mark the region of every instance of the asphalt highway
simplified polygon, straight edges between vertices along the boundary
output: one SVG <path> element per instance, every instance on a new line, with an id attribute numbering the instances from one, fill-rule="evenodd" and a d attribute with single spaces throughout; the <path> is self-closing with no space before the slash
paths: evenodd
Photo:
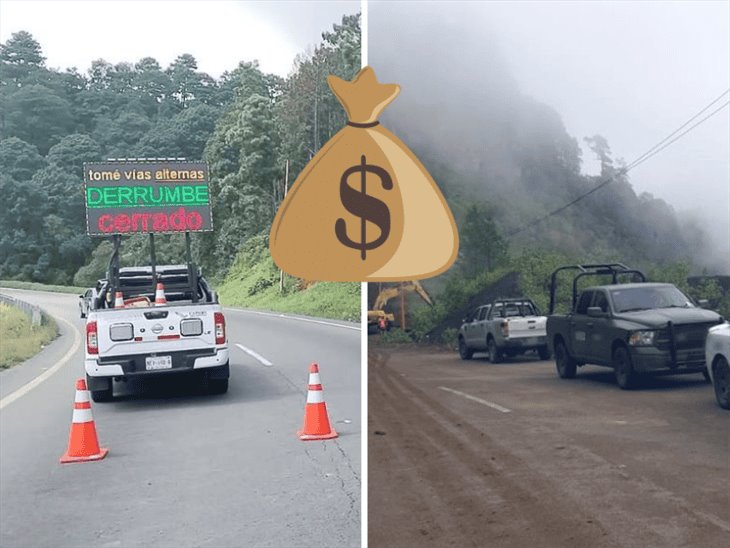
<path id="1" fill-rule="evenodd" d="M 0 373 L 0 547 L 16 547 L 251 546 L 360 546 L 360 328 L 355 324 L 225 308 L 231 359 L 231 379 L 228 393 L 219 397 L 202 394 L 190 378 L 174 382 L 115 383 L 115 402 L 91 404 L 100 442 L 111 451 L 103 461 L 60 465 L 58 459 L 67 447 L 76 379 L 83 377 L 83 320 L 79 318 L 76 295 L 2 289 L 3 293 L 39 305 L 58 320 L 61 336 L 30 361 Z M 302 442 L 295 436 L 303 421 L 309 363 L 318 362 L 329 416 L 340 437 L 330 441 Z"/>

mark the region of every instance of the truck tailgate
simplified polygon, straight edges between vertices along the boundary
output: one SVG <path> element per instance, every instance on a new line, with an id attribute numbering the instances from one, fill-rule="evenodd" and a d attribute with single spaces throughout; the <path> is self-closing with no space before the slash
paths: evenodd
<path id="1" fill-rule="evenodd" d="M 546 317 L 542 316 L 536 316 L 532 317 L 520 317 L 506 318 L 505 320 L 508 324 L 508 338 L 512 339 L 538 337 L 544 337 L 546 334 Z"/>
<path id="2" fill-rule="evenodd" d="M 211 348 L 216 346 L 214 313 L 220 311 L 219 305 L 177 305 L 149 308 L 130 308 L 97 311 L 93 316 L 97 323 L 99 354 L 106 357 L 133 355 L 152 354 Z"/>

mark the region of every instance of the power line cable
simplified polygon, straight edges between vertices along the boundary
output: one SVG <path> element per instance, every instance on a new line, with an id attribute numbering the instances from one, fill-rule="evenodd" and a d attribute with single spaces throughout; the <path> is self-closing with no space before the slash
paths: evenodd
<path id="1" fill-rule="evenodd" d="M 626 171 L 632 169 L 660 152 L 700 125 L 730 104 L 730 100 L 726 102 L 696 123 L 659 148 L 658 148 L 649 154 L 648 152 L 642 157 L 634 161 L 634 163 L 629 166 Z"/>
<path id="2" fill-rule="evenodd" d="M 588 191 L 580 195 L 571 201 L 524 226 L 507 234 L 506 238 L 510 238 L 522 232 L 539 224 L 547 219 L 560 213 L 614 181 L 619 177 L 624 175 L 639 165 L 656 155 L 715 115 L 730 104 L 730 101 L 727 101 L 690 127 L 686 127 L 708 110 L 730 92 L 729 88 L 676 129 L 638 157 L 625 167 L 620 169 Z"/>
<path id="3" fill-rule="evenodd" d="M 683 124 L 668 135 L 658 143 L 648 150 L 641 156 L 633 161 L 636 162 L 652 152 L 674 136 L 718 102 L 726 95 L 730 92 L 730 88 L 726 90 L 711 102 L 704 107 L 697 113 Z"/>

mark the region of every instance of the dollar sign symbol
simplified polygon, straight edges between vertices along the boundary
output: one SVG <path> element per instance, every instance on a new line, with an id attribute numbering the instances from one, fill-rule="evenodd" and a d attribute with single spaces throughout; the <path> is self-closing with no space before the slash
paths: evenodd
<path id="1" fill-rule="evenodd" d="M 366 252 L 382 245 L 388 238 L 390 231 L 390 211 L 386 204 L 380 200 L 367 194 L 366 179 L 368 172 L 375 174 L 380 178 L 382 186 L 385 190 L 393 189 L 393 182 L 387 171 L 379 166 L 367 164 L 366 157 L 362 155 L 360 164 L 354 165 L 343 172 L 340 183 L 340 195 L 343 206 L 351 213 L 361 219 L 360 228 L 360 241 L 355 241 L 348 237 L 346 221 L 342 218 L 337 219 L 335 226 L 335 232 L 338 239 L 345 246 L 360 250 L 362 260 L 366 260 Z M 366 224 L 367 220 L 376 225 L 381 231 L 380 235 L 374 240 L 368 242 L 366 234 Z M 348 178 L 355 173 L 361 173 L 360 189 L 356 190 L 348 184 Z"/>

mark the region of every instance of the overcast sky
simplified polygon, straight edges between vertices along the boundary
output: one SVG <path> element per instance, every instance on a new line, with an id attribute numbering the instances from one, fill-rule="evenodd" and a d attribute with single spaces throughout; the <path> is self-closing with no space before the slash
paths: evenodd
<path id="1" fill-rule="evenodd" d="M 40 42 L 49 67 L 64 69 L 73 66 L 84 72 L 89 68 L 92 60 L 102 58 L 112 63 L 124 61 L 135 62 L 148 55 L 155 58 L 165 67 L 181 53 L 190 53 L 197 59 L 199 69 L 216 77 L 226 70 L 233 70 L 240 61 L 259 60 L 262 70 L 285 76 L 290 72 L 295 56 L 318 43 L 322 33 L 341 21 L 342 14 L 359 12 L 360 2 L 240 2 L 229 0 L 188 1 L 184 0 L 143 1 L 139 0 L 70 1 L 64 0 L 0 0 L 0 41 L 5 42 L 14 31 L 27 30 Z"/>
<path id="2" fill-rule="evenodd" d="M 607 138 L 615 157 L 631 162 L 730 87 L 730 1 L 645 2 L 433 2 L 418 4 L 410 2 L 370 2 L 370 61 L 394 82 L 399 71 L 433 75 L 434 80 L 457 74 L 463 82 L 474 78 L 495 60 L 484 61 L 484 53 L 500 58 L 521 92 L 551 106 L 560 114 L 568 132 L 582 144 L 583 137 L 598 134 Z M 633 170 L 629 176 L 637 192 L 647 191 L 673 205 L 679 211 L 690 211 L 701 217 L 721 247 L 728 251 L 730 239 L 730 107 L 726 109 L 660 154 Z M 591 153 L 584 149 L 584 172 L 594 174 L 601 169 Z M 401 94 L 428 94 L 428 90 L 408 89 L 404 86 Z M 386 114 L 397 116 L 398 99 Z"/>

